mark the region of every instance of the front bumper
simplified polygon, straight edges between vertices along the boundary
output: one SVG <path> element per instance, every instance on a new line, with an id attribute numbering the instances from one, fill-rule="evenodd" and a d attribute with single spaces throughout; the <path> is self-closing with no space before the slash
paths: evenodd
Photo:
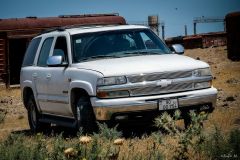
<path id="1" fill-rule="evenodd" d="M 113 115 L 121 113 L 142 112 L 152 110 L 156 110 L 154 111 L 158 112 L 158 100 L 160 99 L 171 98 L 177 98 L 178 100 L 179 105 L 179 109 L 184 108 L 186 109 L 187 107 L 192 108 L 191 106 L 197 106 L 206 104 L 210 104 L 212 106 L 211 107 L 215 108 L 216 104 L 217 93 L 217 89 L 213 88 L 207 88 L 209 89 L 204 89 L 184 92 L 160 95 L 149 96 L 135 97 L 122 98 L 110 99 L 99 99 L 95 97 L 91 97 L 91 101 L 95 114 L 97 120 L 109 120 L 111 119 Z"/>

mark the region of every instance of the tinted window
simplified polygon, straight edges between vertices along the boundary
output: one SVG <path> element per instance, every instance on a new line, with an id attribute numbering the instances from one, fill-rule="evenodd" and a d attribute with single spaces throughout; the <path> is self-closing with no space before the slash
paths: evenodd
<path id="1" fill-rule="evenodd" d="M 41 37 L 37 38 L 36 38 L 31 41 L 29 45 L 25 54 L 25 55 L 22 66 L 29 66 L 33 65 L 34 60 L 39 44 L 41 40 Z"/>
<path id="2" fill-rule="evenodd" d="M 52 45 L 53 39 L 53 37 L 49 38 L 47 38 L 44 42 L 42 46 L 38 60 L 38 66 L 47 66 L 47 60 L 49 56 L 50 50 Z"/>

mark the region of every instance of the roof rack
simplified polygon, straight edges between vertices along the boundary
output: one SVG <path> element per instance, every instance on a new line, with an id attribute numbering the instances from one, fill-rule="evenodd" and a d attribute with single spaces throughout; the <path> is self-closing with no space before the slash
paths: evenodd
<path id="1" fill-rule="evenodd" d="M 54 28 L 45 29 L 42 31 L 41 32 L 39 35 L 51 32 L 56 31 L 60 31 L 58 32 L 65 31 L 66 28 L 64 27 L 52 27 Z"/>
<path id="2" fill-rule="evenodd" d="M 120 24 L 115 23 L 117 24 L 113 24 L 99 23 L 93 23 L 91 24 L 78 24 L 63 26 L 59 27 L 55 27 L 43 30 L 39 35 L 55 31 L 57 31 L 61 32 L 66 30 L 67 29 L 75 28 L 84 27 L 99 26 L 107 26 L 112 25 L 110 26 L 118 25 Z"/>

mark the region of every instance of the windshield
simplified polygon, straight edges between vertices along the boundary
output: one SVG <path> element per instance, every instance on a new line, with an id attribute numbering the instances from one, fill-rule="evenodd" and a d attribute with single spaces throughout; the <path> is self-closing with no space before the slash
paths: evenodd
<path id="1" fill-rule="evenodd" d="M 105 57 L 113 58 L 117 58 L 129 56 L 145 55 L 152 54 L 167 54 L 171 53 L 169 49 L 166 46 L 153 32 L 148 29 L 134 29 L 128 30 L 108 31 L 93 33 L 81 34 L 77 34 L 72 36 L 73 53 L 73 63 L 100 58 L 107 58 Z"/>

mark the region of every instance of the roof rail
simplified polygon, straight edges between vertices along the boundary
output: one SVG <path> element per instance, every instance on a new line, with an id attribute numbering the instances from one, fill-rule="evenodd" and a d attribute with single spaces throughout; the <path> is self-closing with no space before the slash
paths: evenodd
<path id="1" fill-rule="evenodd" d="M 76 15 L 60 15 L 57 17 L 62 18 L 79 18 L 90 17 L 94 17 L 109 16 L 119 16 L 119 13 L 110 13 L 106 14 L 90 14 Z"/>
<path id="2" fill-rule="evenodd" d="M 63 26 L 59 27 L 55 27 L 43 30 L 39 35 L 55 31 L 60 31 L 58 32 L 65 31 L 67 29 L 82 27 L 86 27 L 97 26 L 105 26 L 112 25 L 110 26 L 116 25 L 120 25 L 116 23 L 117 24 L 113 24 L 99 23 L 92 23 L 90 24 L 78 24 Z"/>
<path id="3" fill-rule="evenodd" d="M 38 35 L 43 34 L 51 32 L 56 31 L 62 32 L 60 31 L 65 31 L 65 27 L 55 27 L 51 28 L 42 30 L 40 34 Z"/>

